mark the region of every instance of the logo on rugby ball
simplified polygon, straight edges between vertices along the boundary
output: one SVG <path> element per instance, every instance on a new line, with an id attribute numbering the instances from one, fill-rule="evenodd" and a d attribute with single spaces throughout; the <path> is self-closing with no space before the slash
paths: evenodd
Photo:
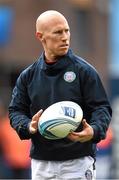
<path id="1" fill-rule="evenodd" d="M 61 106 L 61 107 L 63 111 L 65 116 L 69 116 L 70 117 L 75 118 L 76 113 L 75 109 L 71 107 Z"/>

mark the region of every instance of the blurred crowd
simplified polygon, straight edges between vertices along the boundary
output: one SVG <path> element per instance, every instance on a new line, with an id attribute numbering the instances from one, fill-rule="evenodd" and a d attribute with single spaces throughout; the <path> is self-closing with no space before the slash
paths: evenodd
<path id="1" fill-rule="evenodd" d="M 16 133 L 12 128 L 10 125 L 10 122 L 8 117 L 8 113 L 4 106 L 2 102 L 0 102 L 0 179 L 30 179 L 30 162 L 29 153 L 30 145 L 30 141 L 21 141 Z"/>

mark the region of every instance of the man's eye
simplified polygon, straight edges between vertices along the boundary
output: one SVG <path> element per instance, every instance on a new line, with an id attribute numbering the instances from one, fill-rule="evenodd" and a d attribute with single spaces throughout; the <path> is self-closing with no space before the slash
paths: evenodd
<path id="1" fill-rule="evenodd" d="M 65 32 L 69 32 L 69 29 L 66 29 Z"/>
<path id="2" fill-rule="evenodd" d="M 62 34 L 62 31 L 55 31 L 57 32 L 53 32 L 56 34 Z"/>

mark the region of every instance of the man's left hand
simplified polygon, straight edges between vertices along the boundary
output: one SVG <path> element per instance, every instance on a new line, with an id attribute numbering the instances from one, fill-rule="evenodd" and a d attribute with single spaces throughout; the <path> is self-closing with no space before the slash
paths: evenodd
<path id="1" fill-rule="evenodd" d="M 87 123 L 85 119 L 84 118 L 82 122 L 83 124 L 83 130 L 80 132 L 72 132 L 66 137 L 73 141 L 77 141 L 84 142 L 91 140 L 93 138 L 94 132 L 93 128 Z"/>

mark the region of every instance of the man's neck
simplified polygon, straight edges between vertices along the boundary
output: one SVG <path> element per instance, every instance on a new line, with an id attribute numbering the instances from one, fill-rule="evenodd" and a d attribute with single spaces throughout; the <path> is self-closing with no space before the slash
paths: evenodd
<path id="1" fill-rule="evenodd" d="M 52 64 L 56 63 L 57 60 L 50 60 L 46 58 L 45 57 L 45 62 L 48 64 Z"/>
<path id="2" fill-rule="evenodd" d="M 52 58 L 48 57 L 45 56 L 44 59 L 45 57 L 45 62 L 48 64 L 53 64 L 57 62 L 57 59 L 56 58 Z"/>

